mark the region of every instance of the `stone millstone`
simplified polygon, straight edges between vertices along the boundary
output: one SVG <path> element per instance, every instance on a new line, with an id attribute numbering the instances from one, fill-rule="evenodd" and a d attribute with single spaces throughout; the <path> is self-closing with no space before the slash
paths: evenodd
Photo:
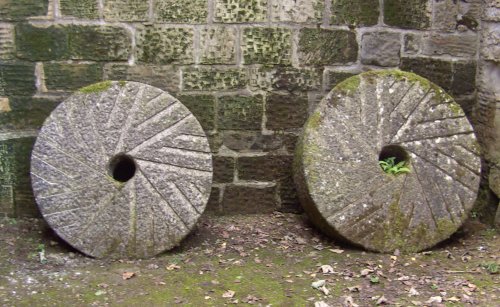
<path id="1" fill-rule="evenodd" d="M 477 142 L 472 128 L 461 108 L 442 89 L 417 75 L 396 70 L 363 73 L 348 79 L 337 86 L 323 99 L 306 123 L 295 157 L 295 180 L 302 204 L 314 223 L 326 233 L 369 250 L 384 252 L 391 252 L 397 249 L 408 252 L 426 249 L 449 237 L 462 225 L 475 201 L 479 185 L 480 161 Z M 410 170 L 408 174 L 391 175 L 384 172 L 379 165 L 379 159 L 395 157 L 397 161 L 407 161 Z"/>
<path id="2" fill-rule="evenodd" d="M 176 246 L 192 229 L 205 208 L 211 190 L 212 174 L 212 159 L 208 141 L 199 123 L 190 111 L 175 98 L 158 88 L 135 82 L 112 82 L 108 81 L 83 88 L 58 106 L 43 125 L 33 150 L 31 164 L 31 175 L 34 194 L 42 215 L 59 236 L 82 252 L 93 257 L 128 258 L 147 258 Z"/>

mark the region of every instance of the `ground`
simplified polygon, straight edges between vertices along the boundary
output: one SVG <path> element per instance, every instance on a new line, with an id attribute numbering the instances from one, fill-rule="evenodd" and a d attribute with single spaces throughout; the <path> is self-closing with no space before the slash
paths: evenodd
<path id="1" fill-rule="evenodd" d="M 498 232 L 474 220 L 469 221 L 453 238 L 429 251 L 412 254 L 380 254 L 367 252 L 344 245 L 324 237 L 311 225 L 305 216 L 276 213 L 268 215 L 231 216 L 203 216 L 195 230 L 177 249 L 147 260 L 97 260 L 84 256 L 58 239 L 40 219 L 0 219 L 0 305 L 5 306 L 138 306 L 222 306 L 226 305 L 287 306 L 368 306 L 383 305 L 406 306 L 500 306 L 500 236 Z"/>

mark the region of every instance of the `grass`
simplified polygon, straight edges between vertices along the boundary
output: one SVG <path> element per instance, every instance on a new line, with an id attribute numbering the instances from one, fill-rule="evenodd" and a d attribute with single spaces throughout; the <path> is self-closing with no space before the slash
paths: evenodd
<path id="1" fill-rule="evenodd" d="M 396 158 L 394 157 L 390 157 L 380 161 L 379 160 L 379 164 L 383 171 L 388 174 L 396 175 L 406 173 L 410 173 L 410 169 L 406 166 L 406 161 L 403 161 L 396 163 Z"/>

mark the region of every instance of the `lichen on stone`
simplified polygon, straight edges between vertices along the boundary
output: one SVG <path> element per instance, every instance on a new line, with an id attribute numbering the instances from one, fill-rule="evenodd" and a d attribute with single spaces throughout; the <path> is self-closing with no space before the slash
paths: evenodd
<path id="1" fill-rule="evenodd" d="M 104 81 L 102 82 L 93 84 L 83 88 L 79 89 L 78 92 L 86 94 L 97 93 L 105 91 L 111 87 L 113 83 L 112 81 Z"/>

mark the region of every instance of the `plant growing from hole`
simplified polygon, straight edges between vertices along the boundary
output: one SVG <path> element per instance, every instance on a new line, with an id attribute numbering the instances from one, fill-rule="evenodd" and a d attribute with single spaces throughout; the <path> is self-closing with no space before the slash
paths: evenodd
<path id="1" fill-rule="evenodd" d="M 383 171 L 388 174 L 396 175 L 404 173 L 410 173 L 410 169 L 406 166 L 406 161 L 401 161 L 397 163 L 396 162 L 396 157 L 390 157 L 383 160 L 379 161 L 379 164 Z"/>

